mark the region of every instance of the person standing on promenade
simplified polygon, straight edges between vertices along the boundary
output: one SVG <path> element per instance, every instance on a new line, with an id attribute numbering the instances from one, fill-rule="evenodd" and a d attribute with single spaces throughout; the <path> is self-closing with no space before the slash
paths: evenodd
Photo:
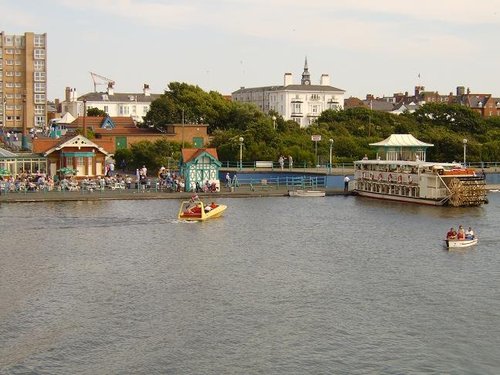
<path id="1" fill-rule="evenodd" d="M 226 181 L 226 187 L 230 187 L 231 185 L 231 178 L 229 172 L 227 172 L 225 177 Z"/>
<path id="2" fill-rule="evenodd" d="M 281 154 L 278 160 L 281 170 L 285 169 L 284 168 L 284 158 Z"/>
<path id="3" fill-rule="evenodd" d="M 348 192 L 350 178 L 346 175 L 345 174 L 344 181 L 344 192 Z"/>

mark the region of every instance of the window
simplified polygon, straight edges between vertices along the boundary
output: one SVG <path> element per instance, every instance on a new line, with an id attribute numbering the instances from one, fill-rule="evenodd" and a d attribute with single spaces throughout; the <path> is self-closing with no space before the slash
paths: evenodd
<path id="1" fill-rule="evenodd" d="M 12 49 L 6 49 L 5 52 L 7 54 L 14 54 L 14 50 Z"/>
<path id="2" fill-rule="evenodd" d="M 143 114 L 147 114 L 149 110 L 149 106 L 144 106 L 143 109 Z"/>
<path id="3" fill-rule="evenodd" d="M 35 103 L 44 103 L 45 101 L 45 94 L 35 94 Z"/>
<path id="4" fill-rule="evenodd" d="M 103 108 L 104 112 L 108 114 L 109 114 L 109 109 L 107 105 L 104 105 Z"/>
<path id="5" fill-rule="evenodd" d="M 301 113 L 301 103 L 296 103 L 292 104 L 292 112 L 295 113 Z"/>
<path id="6" fill-rule="evenodd" d="M 35 82 L 34 87 L 34 91 L 38 93 L 45 92 L 45 83 L 41 82 Z"/>
<path id="7" fill-rule="evenodd" d="M 35 108 L 35 114 L 38 115 L 43 115 L 45 111 L 45 106 L 41 105 L 36 105 Z"/>
<path id="8" fill-rule="evenodd" d="M 44 59 L 45 57 L 45 50 L 43 49 L 35 49 L 34 52 L 34 58 L 37 59 Z"/>
<path id="9" fill-rule="evenodd" d="M 44 126 L 45 124 L 45 116 L 35 116 L 35 124 L 38 126 Z"/>
<path id="10" fill-rule="evenodd" d="M 129 106 L 121 105 L 119 107 L 119 114 L 122 115 L 129 115 Z"/>
<path id="11" fill-rule="evenodd" d="M 12 60 L 5 60 L 5 64 L 8 65 L 14 65 L 14 61 Z"/>
<path id="12" fill-rule="evenodd" d="M 22 72 L 16 71 L 15 74 L 16 77 L 21 77 L 22 76 Z"/>
<path id="13" fill-rule="evenodd" d="M 12 77 L 14 76 L 14 72 L 12 71 L 6 71 L 5 74 L 6 77 Z"/>
<path id="14" fill-rule="evenodd" d="M 45 61 L 41 60 L 35 60 L 34 63 L 34 70 L 37 71 L 44 71 L 45 69 Z"/>
<path id="15" fill-rule="evenodd" d="M 34 74 L 34 81 L 37 82 L 45 82 L 46 77 L 46 73 L 42 71 L 35 71 Z"/>
<path id="16" fill-rule="evenodd" d="M 45 36 L 43 35 L 35 35 L 34 38 L 34 46 L 37 47 L 45 47 Z"/>
<path id="17" fill-rule="evenodd" d="M 15 60 L 15 64 L 16 66 L 20 66 L 21 65 L 21 61 L 19 60 Z"/>

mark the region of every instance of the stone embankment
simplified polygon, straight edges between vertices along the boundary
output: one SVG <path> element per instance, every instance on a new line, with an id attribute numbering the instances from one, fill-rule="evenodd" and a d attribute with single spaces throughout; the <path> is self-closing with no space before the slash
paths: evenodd
<path id="1" fill-rule="evenodd" d="M 59 201 L 88 201 L 111 200 L 138 200 L 161 199 L 188 199 L 195 193 L 185 192 L 167 192 L 151 190 L 151 191 L 146 190 L 140 191 L 134 189 L 132 190 L 115 190 L 95 191 L 91 192 L 87 191 L 74 191 L 26 192 L 2 193 L 0 196 L 0 202 L 36 202 Z M 219 192 L 215 193 L 197 193 L 201 199 L 207 200 L 223 198 L 277 197 L 289 195 L 287 188 L 270 188 L 262 189 L 258 186 L 253 190 L 246 186 L 232 190 L 224 188 Z M 344 193 L 343 190 L 335 189 L 326 189 L 327 195 L 350 195 L 350 193 Z"/>

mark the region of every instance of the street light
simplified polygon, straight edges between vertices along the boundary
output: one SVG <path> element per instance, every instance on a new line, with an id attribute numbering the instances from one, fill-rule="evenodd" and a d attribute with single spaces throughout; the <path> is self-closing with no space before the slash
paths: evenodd
<path id="1" fill-rule="evenodd" d="M 462 142 L 463 142 L 463 154 L 464 168 L 466 165 L 466 152 L 467 144 L 468 140 L 464 138 Z"/>
<path id="2" fill-rule="evenodd" d="M 333 139 L 329 139 L 330 146 L 329 151 L 329 161 L 330 171 L 331 173 L 332 165 L 332 152 L 334 140 Z"/>
<path id="3" fill-rule="evenodd" d="M 277 120 L 276 116 L 273 115 L 272 117 L 273 123 L 273 127 L 275 131 L 276 129 L 276 118 Z"/>
<path id="4" fill-rule="evenodd" d="M 242 157 L 243 143 L 244 139 L 243 137 L 239 137 L 240 148 L 239 165 L 240 163 L 239 167 L 240 171 L 242 168 Z"/>

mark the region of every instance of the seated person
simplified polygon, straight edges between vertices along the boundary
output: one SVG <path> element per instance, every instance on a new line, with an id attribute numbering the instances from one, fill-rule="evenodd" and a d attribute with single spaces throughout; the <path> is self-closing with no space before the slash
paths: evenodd
<path id="1" fill-rule="evenodd" d="M 204 209 L 206 213 L 207 212 L 208 212 L 212 210 L 212 209 L 211 205 L 206 205 Z"/>
<path id="2" fill-rule="evenodd" d="M 461 224 L 459 227 L 459 229 L 457 233 L 457 238 L 460 240 L 464 240 L 465 238 L 465 232 Z"/>
<path id="3" fill-rule="evenodd" d="M 447 239 L 455 239 L 457 238 L 457 234 L 453 227 L 451 228 L 450 229 L 447 234 Z"/>
<path id="4" fill-rule="evenodd" d="M 474 232 L 470 226 L 467 231 L 465 233 L 465 237 L 466 239 L 470 239 L 470 240 L 474 239 Z"/>

